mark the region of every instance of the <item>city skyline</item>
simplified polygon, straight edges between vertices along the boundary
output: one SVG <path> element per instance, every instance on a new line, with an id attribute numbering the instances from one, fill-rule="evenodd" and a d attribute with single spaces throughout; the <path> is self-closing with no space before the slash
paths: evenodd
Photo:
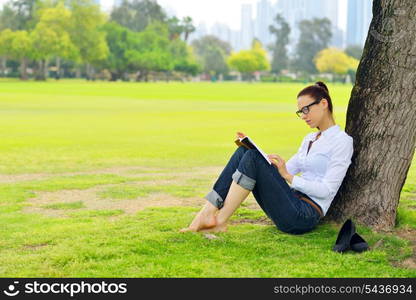
<path id="1" fill-rule="evenodd" d="M 196 31 L 190 35 L 190 41 L 208 34 L 214 35 L 230 44 L 235 51 L 250 48 L 253 38 L 257 38 L 266 46 L 274 42 L 274 37 L 269 31 L 269 27 L 273 22 L 274 17 L 278 12 L 285 18 L 291 28 L 290 41 L 288 47 L 289 52 L 293 52 L 300 34 L 298 24 L 301 20 L 327 17 L 331 22 L 331 29 L 333 36 L 329 45 L 340 48 L 355 44 L 363 46 L 371 17 L 371 0 L 229 0 L 225 1 L 221 0 L 200 1 L 190 0 L 152 0 L 159 3 L 170 16 L 174 15 L 180 18 L 187 16 L 192 16 Z M 92 0 L 100 5 L 103 11 L 110 12 L 115 3 L 121 2 L 121 0 Z M 8 0 L 0 0 L 1 5 Z"/>
<path id="2" fill-rule="evenodd" d="M 344 48 L 349 45 L 359 45 L 363 47 L 371 19 L 371 0 L 348 0 L 346 8 L 340 5 L 341 1 L 335 0 L 280 0 L 276 1 L 268 0 L 256 0 L 249 3 L 245 1 L 241 1 L 240 10 L 240 25 L 239 29 L 233 29 L 225 23 L 221 23 L 217 22 L 212 25 L 203 22 L 199 24 L 195 22 L 196 30 L 190 37 L 190 41 L 200 38 L 205 35 L 210 34 L 215 36 L 229 43 L 235 51 L 250 48 L 253 38 L 259 39 L 266 48 L 274 42 L 274 37 L 269 30 L 269 25 L 273 23 L 274 16 L 279 13 L 284 17 L 291 29 L 289 40 L 288 48 L 289 53 L 294 53 L 300 34 L 298 25 L 300 21 L 308 19 L 327 17 L 331 22 L 332 37 L 329 43 L 330 47 Z M 347 22 L 343 28 L 339 27 L 340 22 L 341 10 Z"/>
<path id="3" fill-rule="evenodd" d="M 173 10 L 177 17 L 190 16 L 194 19 L 196 26 L 200 23 L 204 23 L 208 26 L 212 26 L 216 23 L 225 24 L 233 30 L 241 30 L 241 4 L 253 4 L 253 14 L 257 13 L 256 3 L 260 0 L 212 0 L 208 1 L 196 0 L 156 0 L 159 4 L 165 8 Z M 346 29 L 347 16 L 340 12 L 347 10 L 347 0 L 338 0 L 340 3 L 340 8 L 338 17 L 340 21 L 338 27 L 345 31 Z M 98 0 L 103 10 L 109 13 L 114 4 L 115 0 Z M 10 0 L 0 0 L 0 6 L 9 1 Z M 277 0 L 271 0 L 274 5 Z M 316 0 L 307 0 L 311 2 Z M 222 9 L 218 9 L 219 6 Z"/>
<path id="4" fill-rule="evenodd" d="M 257 14 L 257 3 L 262 0 L 214 0 L 206 1 L 184 0 L 156 0 L 163 7 L 172 10 L 178 17 L 189 16 L 193 17 L 196 25 L 203 23 L 207 26 L 210 27 L 216 24 L 225 24 L 232 30 L 241 30 L 241 20 L 242 16 L 241 11 L 241 7 L 245 4 L 251 4 L 252 8 L 252 12 L 254 16 Z M 338 21 L 337 26 L 344 31 L 346 31 L 347 25 L 347 17 L 346 13 L 348 0 L 330 0 L 338 3 L 339 8 L 337 16 Z M 273 6 L 280 0 L 269 0 Z M 312 3 L 317 0 L 304 0 Z M 111 0 L 100 0 L 103 1 L 113 1 Z M 220 11 L 217 7 L 221 7 Z"/>

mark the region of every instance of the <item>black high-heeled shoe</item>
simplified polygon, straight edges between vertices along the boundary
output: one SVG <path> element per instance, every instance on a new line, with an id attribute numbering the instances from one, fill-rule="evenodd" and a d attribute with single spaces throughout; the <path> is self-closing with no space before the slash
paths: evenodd
<path id="1" fill-rule="evenodd" d="M 350 243 L 350 249 L 356 252 L 362 252 L 368 250 L 369 247 L 367 242 L 357 233 L 354 233 L 352 237 Z"/>
<path id="2" fill-rule="evenodd" d="M 350 244 L 352 236 L 355 234 L 355 226 L 351 219 L 347 219 L 349 220 L 346 220 L 341 228 L 336 240 L 335 244 L 332 250 L 336 252 L 344 252 L 350 249 Z"/>

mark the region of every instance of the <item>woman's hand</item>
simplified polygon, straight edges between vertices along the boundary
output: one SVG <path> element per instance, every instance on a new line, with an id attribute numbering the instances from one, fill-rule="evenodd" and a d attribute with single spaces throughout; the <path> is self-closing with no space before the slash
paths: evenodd
<path id="1" fill-rule="evenodd" d="M 289 172 L 287 171 L 286 164 L 285 160 L 280 157 L 279 155 L 275 154 L 268 154 L 267 156 L 275 167 L 276 167 L 282 177 L 286 179 L 290 176 Z"/>
<path id="2" fill-rule="evenodd" d="M 241 132 L 237 132 L 237 138 L 244 138 L 246 135 L 245 134 Z"/>

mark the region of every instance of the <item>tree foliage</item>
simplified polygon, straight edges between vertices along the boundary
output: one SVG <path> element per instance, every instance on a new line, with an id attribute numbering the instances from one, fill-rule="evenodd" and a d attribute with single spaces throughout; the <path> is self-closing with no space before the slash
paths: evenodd
<path id="1" fill-rule="evenodd" d="M 358 60 L 354 58 L 349 56 L 344 52 L 338 49 L 334 48 L 328 48 L 320 51 L 317 55 L 314 60 L 316 65 L 317 70 L 322 73 L 325 72 L 336 74 L 346 74 L 350 70 L 356 70 L 358 66 L 359 62 Z"/>
<path id="2" fill-rule="evenodd" d="M 295 58 L 293 64 L 293 68 L 298 71 L 304 71 L 308 73 L 316 73 L 317 69 L 316 68 L 313 60 L 317 53 L 322 50 L 328 47 L 330 41 L 332 36 L 331 29 L 331 24 L 329 19 L 325 18 L 321 19 L 315 18 L 311 20 L 304 20 L 299 23 L 300 36 L 296 49 Z"/>
<path id="3" fill-rule="evenodd" d="M 287 52 L 287 48 L 286 48 L 289 43 L 290 27 L 288 23 L 285 20 L 281 14 L 277 14 L 274 20 L 275 24 L 270 25 L 269 30 L 275 37 L 275 42 L 269 47 L 272 52 L 272 56 L 271 71 L 274 73 L 278 74 L 284 69 L 288 67 L 288 62 L 289 60 Z"/>
<path id="4" fill-rule="evenodd" d="M 267 59 L 267 53 L 262 47 L 261 42 L 255 41 L 251 50 L 243 50 L 237 53 L 233 53 L 228 60 L 228 63 L 231 68 L 236 70 L 241 73 L 246 74 L 250 74 L 256 71 L 265 71 L 270 69 L 270 65 Z"/>

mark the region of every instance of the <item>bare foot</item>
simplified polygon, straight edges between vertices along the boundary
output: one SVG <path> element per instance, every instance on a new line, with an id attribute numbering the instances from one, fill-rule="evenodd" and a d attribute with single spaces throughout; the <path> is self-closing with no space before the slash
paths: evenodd
<path id="1" fill-rule="evenodd" d="M 216 218 L 216 216 L 211 214 L 198 214 L 190 225 L 189 227 L 181 229 L 180 232 L 190 232 L 188 231 L 195 232 L 200 231 L 211 228 L 216 227 L 217 223 Z"/>
<path id="2" fill-rule="evenodd" d="M 226 232 L 227 230 L 227 224 L 219 224 L 213 227 L 199 230 L 201 232 Z"/>

